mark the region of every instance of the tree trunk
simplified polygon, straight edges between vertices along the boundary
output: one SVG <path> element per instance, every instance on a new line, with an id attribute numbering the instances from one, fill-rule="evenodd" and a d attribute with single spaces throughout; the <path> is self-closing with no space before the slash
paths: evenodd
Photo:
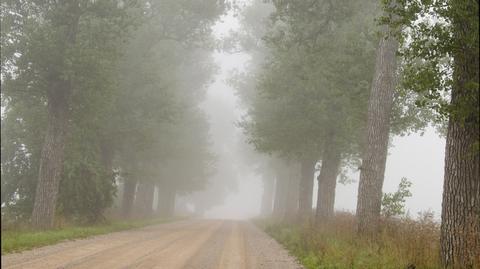
<path id="1" fill-rule="evenodd" d="M 162 184 L 158 185 L 158 190 L 157 211 L 157 215 L 163 218 L 168 218 L 173 216 L 175 211 L 175 205 L 176 193 L 172 188 L 168 188 L 165 184 Z"/>
<path id="2" fill-rule="evenodd" d="M 272 212 L 274 191 L 275 177 L 270 172 L 266 172 L 263 177 L 262 179 L 263 185 L 263 191 L 261 208 L 261 212 L 262 216 L 269 216 Z"/>
<path id="3" fill-rule="evenodd" d="M 54 223 L 55 214 L 59 185 L 63 170 L 64 152 L 69 116 L 69 104 L 72 85 L 69 79 L 64 79 L 61 74 L 51 72 L 50 77 L 51 87 L 47 94 L 48 104 L 47 129 L 41 154 L 38 179 L 34 203 L 31 220 L 34 227 L 42 229 L 47 229 L 53 227 Z M 63 51 L 57 51 L 61 55 L 65 55 L 65 51 L 75 43 L 78 30 L 78 26 L 80 15 L 79 5 L 75 1 L 65 3 L 69 21 L 62 21 L 59 26 L 55 21 L 53 25 L 59 33 L 65 31 L 64 37 L 65 43 L 63 47 Z"/>
<path id="4" fill-rule="evenodd" d="M 157 206 L 156 213 L 159 217 L 165 217 L 167 216 L 168 200 L 168 190 L 161 184 L 159 184 L 157 185 L 158 191 Z"/>
<path id="5" fill-rule="evenodd" d="M 299 213 L 300 219 L 305 219 L 309 217 L 312 211 L 312 201 L 314 181 L 314 177 L 316 160 L 312 158 L 304 158 L 301 162 L 301 175 L 299 187 Z"/>
<path id="6" fill-rule="evenodd" d="M 56 95 L 52 95 L 48 101 L 48 120 L 46 133 L 40 160 L 39 174 L 32 215 L 32 225 L 37 228 L 46 229 L 53 227 L 55 214 L 56 204 L 60 180 L 63 172 L 64 152 L 68 121 L 68 105 L 66 93 L 63 91 L 58 91 Z"/>
<path id="7" fill-rule="evenodd" d="M 390 118 L 392 107 L 395 87 L 396 61 L 396 54 L 398 47 L 398 42 L 395 37 L 389 34 L 391 27 L 383 26 L 383 35 L 380 40 L 376 54 L 376 59 L 375 72 L 372 84 L 371 94 L 369 100 L 367 127 L 366 143 L 363 155 L 358 192 L 357 207 L 357 232 L 360 234 L 366 234 L 375 233 L 378 229 L 378 219 L 380 215 L 383 183 L 388 147 L 390 127 Z"/>
<path id="8" fill-rule="evenodd" d="M 478 40 L 478 4 L 463 4 L 453 1 L 451 8 L 462 14 L 453 20 L 454 30 L 454 37 L 460 49 L 454 52 L 454 82 L 450 101 L 454 105 L 467 105 L 471 112 L 462 121 L 454 114 L 450 116 L 446 142 L 444 174 L 444 186 L 442 206 L 441 241 L 441 251 L 442 261 L 445 268 L 480 268 L 480 154 L 478 149 L 479 133 L 479 116 L 474 107 L 478 107 L 479 93 L 478 89 L 479 75 Z M 476 46 L 471 46 L 465 42 L 472 35 L 477 35 L 477 41 Z M 472 91 L 468 85 L 473 82 L 477 82 L 477 88 Z M 476 17 L 476 21 L 471 19 Z"/>
<path id="9" fill-rule="evenodd" d="M 480 265 L 480 186 L 479 164 L 480 160 L 478 152 L 473 152 L 473 145 L 477 141 L 478 137 L 474 130 L 463 127 L 451 119 L 450 121 L 447 135 L 444 174 L 444 185 L 442 207 L 441 240 L 441 246 L 442 260 L 445 267 L 450 268 L 474 268 L 474 262 L 476 262 L 476 267 Z"/>
<path id="10" fill-rule="evenodd" d="M 285 170 L 284 168 L 280 168 L 276 170 L 275 191 L 275 197 L 273 211 L 273 215 L 274 217 L 279 219 L 283 219 L 285 214 L 286 208 L 287 197 L 288 189 L 288 175 Z"/>
<path id="11" fill-rule="evenodd" d="M 113 161 L 114 155 L 113 146 L 108 142 L 104 140 L 104 141 L 101 142 L 100 147 L 101 157 L 102 163 L 108 176 L 113 180 L 114 180 L 113 166 Z"/>
<path id="12" fill-rule="evenodd" d="M 315 220 L 317 224 L 328 220 L 332 218 L 334 214 L 334 207 L 337 178 L 339 170 L 341 159 L 341 155 L 335 146 L 331 143 L 327 143 L 323 154 L 321 168 L 320 173 L 318 177 L 318 187 L 317 204 Z"/>
<path id="13" fill-rule="evenodd" d="M 173 217 L 175 213 L 176 197 L 176 191 L 172 189 L 168 194 L 168 201 L 167 212 L 167 216 L 168 218 Z"/>
<path id="14" fill-rule="evenodd" d="M 138 209 L 138 213 L 139 217 L 144 218 L 150 217 L 152 215 L 153 209 L 154 185 L 152 182 L 147 182 L 140 183 L 139 185 L 135 201 L 136 207 Z"/>
<path id="15" fill-rule="evenodd" d="M 299 166 L 295 164 L 288 166 L 287 191 L 286 210 L 284 218 L 285 221 L 291 222 L 298 216 L 299 196 L 299 187 L 300 179 Z"/>
<path id="16" fill-rule="evenodd" d="M 137 181 L 129 178 L 126 178 L 124 184 L 123 196 L 122 203 L 122 213 L 125 218 L 130 218 L 132 213 L 132 210 L 135 198 L 135 195 L 137 187 Z"/>

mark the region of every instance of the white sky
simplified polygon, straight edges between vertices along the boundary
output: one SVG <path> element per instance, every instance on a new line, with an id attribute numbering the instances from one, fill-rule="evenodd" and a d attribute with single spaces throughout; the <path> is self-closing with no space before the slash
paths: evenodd
<path id="1" fill-rule="evenodd" d="M 407 177 L 413 184 L 411 190 L 413 196 L 407 199 L 407 207 L 412 217 L 416 217 L 418 212 L 429 209 L 434 211 L 438 219 L 441 211 L 441 203 L 443 180 L 443 165 L 445 141 L 433 132 L 430 128 L 423 136 L 416 134 L 404 137 L 395 137 L 388 157 L 383 192 L 390 192 L 395 191 L 402 177 Z M 213 84 L 208 89 L 206 99 L 203 107 L 210 118 L 212 141 L 216 143 L 227 140 L 231 142 L 242 138 L 242 132 L 234 124 L 240 119 L 241 111 L 234 90 L 225 81 L 230 71 L 236 68 L 243 68 L 249 56 L 243 53 L 231 54 L 223 52 L 215 52 L 214 57 L 220 69 Z M 238 182 L 238 192 L 229 195 L 224 204 L 213 208 L 207 212 L 206 217 L 241 218 L 246 218 L 254 216 L 259 213 L 262 190 L 260 179 L 251 173 Z M 355 173 L 350 176 L 357 182 L 345 186 L 341 184 L 337 185 L 335 206 L 337 210 L 355 211 L 356 205 L 359 173 Z M 214 33 L 218 39 L 232 30 L 239 28 L 238 20 L 230 13 L 220 19 L 214 27 Z M 225 154 L 235 154 L 228 151 L 229 146 L 219 146 Z M 316 196 L 316 188 L 313 195 Z"/>

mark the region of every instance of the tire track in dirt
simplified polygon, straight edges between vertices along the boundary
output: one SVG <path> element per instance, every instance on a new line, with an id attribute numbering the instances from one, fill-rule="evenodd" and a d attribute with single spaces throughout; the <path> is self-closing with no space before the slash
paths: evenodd
<path id="1" fill-rule="evenodd" d="M 166 248 L 153 252 L 129 265 L 121 268 L 123 269 L 142 268 L 174 269 L 179 268 L 183 268 L 189 259 L 198 252 L 213 235 L 213 234 L 219 230 L 223 222 L 224 221 L 210 221 L 208 228 L 199 230 L 194 229 L 190 236 L 183 237 L 179 240 L 172 243 Z"/>
<path id="2" fill-rule="evenodd" d="M 220 257 L 224 248 L 225 243 L 231 231 L 232 227 L 230 221 L 225 221 L 216 233 L 190 258 L 185 265 L 183 269 L 210 269 L 215 268 L 215 263 L 215 262 L 220 260 Z M 214 265 L 212 266 L 213 261 Z"/>
<path id="3" fill-rule="evenodd" d="M 217 269 L 246 269 L 246 261 L 244 236 L 243 229 L 240 228 L 239 222 L 235 222 L 231 224 L 232 228 L 227 240 L 225 246 L 221 255 Z"/>
<path id="4" fill-rule="evenodd" d="M 147 268 L 168 269 L 296 269 L 303 268 L 278 243 L 252 224 L 247 222 L 239 221 L 213 220 L 191 220 L 152 226 L 140 229 L 114 233 L 81 240 L 66 242 L 21 253 L 2 256 L 2 268 L 13 269 L 86 269 L 94 268 L 117 269 Z"/>
<path id="5" fill-rule="evenodd" d="M 83 240 L 78 240 L 61 243 L 53 246 L 48 246 L 17 254 L 12 254 L 5 258 L 2 255 L 2 268 L 15 269 L 32 269 L 71 268 L 83 261 L 94 258 L 98 256 L 104 256 L 109 257 L 108 254 L 115 250 L 127 248 L 137 245 L 141 242 L 151 240 L 157 240 L 168 234 L 179 235 L 174 231 L 183 230 L 190 226 L 196 226 L 203 222 L 197 221 L 183 221 L 181 222 L 171 223 L 152 226 L 136 230 L 126 231 L 103 235 Z M 162 230 L 157 228 L 162 226 Z"/>

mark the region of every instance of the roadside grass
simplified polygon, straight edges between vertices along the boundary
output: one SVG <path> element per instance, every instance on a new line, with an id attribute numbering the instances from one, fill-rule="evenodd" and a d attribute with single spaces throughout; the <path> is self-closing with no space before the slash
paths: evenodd
<path id="1" fill-rule="evenodd" d="M 331 223 L 316 227 L 308 223 L 301 225 L 279 223 L 272 220 L 259 220 L 255 222 L 281 244 L 308 269 L 343 269 L 352 268 L 361 269 L 380 268 L 384 269 L 417 268 L 433 269 L 441 268 L 439 254 L 439 226 L 433 219 L 431 215 L 425 215 L 416 220 L 407 218 L 394 220 L 384 220 L 382 224 L 382 230 L 376 239 L 358 237 L 355 233 L 355 217 L 348 213 L 339 213 Z"/>
<path id="2" fill-rule="evenodd" d="M 88 226 L 66 226 L 61 228 L 44 231 L 36 231 L 31 229 L 25 228 L 2 230 L 1 237 L 1 255 L 9 253 L 27 250 L 57 243 L 67 240 L 79 239 L 97 235 L 137 228 L 173 221 L 173 219 L 159 219 L 153 218 L 151 219 L 124 221 L 112 221 L 108 223 Z"/>

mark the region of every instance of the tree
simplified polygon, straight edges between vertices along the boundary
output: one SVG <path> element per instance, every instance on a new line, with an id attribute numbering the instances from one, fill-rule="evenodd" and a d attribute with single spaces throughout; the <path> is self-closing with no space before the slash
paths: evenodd
<path id="1" fill-rule="evenodd" d="M 59 184 L 62 173 L 69 127 L 75 108 L 82 105 L 82 92 L 93 88 L 103 90 L 103 85 L 96 84 L 98 77 L 108 77 L 104 69 L 115 60 L 116 43 L 121 35 L 124 21 L 124 9 L 118 5 L 116 1 L 105 1 L 99 2 L 84 1 L 53 3 L 49 2 L 7 1 L 3 6 L 5 11 L 2 15 L 2 22 L 8 22 L 2 43 L 8 53 L 4 57 L 8 71 L 2 73 L 4 80 L 5 95 L 34 94 L 46 102 L 47 117 L 45 137 L 39 161 L 38 179 L 32 215 L 32 225 L 41 228 L 52 227 L 55 213 Z M 95 38 L 85 38 L 85 36 L 95 36 Z"/>
<path id="2" fill-rule="evenodd" d="M 305 157 L 307 158 L 302 159 L 300 164 L 301 166 L 301 172 L 299 188 L 299 217 L 305 218 L 311 215 L 312 211 L 313 191 L 312 192 L 314 183 L 312 178 L 315 172 L 315 167 L 317 160 L 314 158 L 309 158 Z"/>
<path id="3" fill-rule="evenodd" d="M 371 233 L 377 231 L 381 207 L 382 192 L 390 131 L 390 123 L 395 87 L 395 79 L 397 67 L 396 56 L 398 48 L 398 41 L 396 37 L 392 35 L 393 31 L 387 24 L 381 30 L 382 35 L 377 48 L 375 70 L 369 102 L 366 142 L 363 154 L 358 192 L 357 207 L 356 213 L 357 217 L 357 230 L 359 234 Z M 387 14 L 387 16 L 392 16 L 392 14 Z"/>
<path id="4" fill-rule="evenodd" d="M 272 172 L 268 171 L 261 175 L 263 176 L 262 177 L 263 189 L 261 205 L 261 215 L 264 216 L 269 216 L 272 214 L 273 208 L 274 190 L 275 182 L 275 178 Z"/>
<path id="5" fill-rule="evenodd" d="M 365 118 L 364 108 L 367 100 L 368 83 L 365 79 L 371 72 L 372 68 L 369 64 L 371 60 L 373 38 L 369 18 L 371 18 L 370 9 L 352 1 L 342 1 L 333 3 L 326 1 L 274 2 L 276 10 L 271 17 L 270 28 L 264 39 L 269 53 L 262 71 L 257 77 L 257 93 L 252 99 L 248 120 L 243 125 L 250 139 L 259 151 L 274 153 L 299 161 L 308 160 L 307 168 L 312 174 L 304 177 L 300 190 L 301 212 L 310 212 L 313 182 L 307 180 L 313 178 L 313 170 L 316 160 L 325 158 L 339 160 L 334 162 L 326 161 L 322 167 L 325 173 L 319 179 L 326 181 L 321 183 L 326 188 L 320 189 L 321 198 L 318 202 L 331 201 L 324 207 L 317 206 L 317 210 L 327 210 L 333 213 L 333 205 L 336 181 L 341 159 L 354 157 L 358 151 Z M 316 216 L 333 216 L 319 212 Z M 323 145 L 328 145 L 334 150 L 326 150 Z M 325 156 L 321 153 L 327 153 L 336 156 Z M 361 10 L 357 14 L 353 10 Z"/>
<path id="6" fill-rule="evenodd" d="M 448 125 L 446 142 L 444 184 L 442 206 L 441 243 L 441 258 L 445 268 L 474 268 L 480 266 L 480 210 L 480 197 L 479 138 L 480 134 L 479 87 L 479 22 L 478 1 L 402 1 L 404 9 L 394 10 L 402 19 L 399 23 L 407 29 L 401 34 L 406 44 L 401 51 L 402 58 L 405 63 L 402 85 L 408 90 L 418 94 L 417 105 L 433 109 L 442 121 L 448 118 Z"/>
<path id="7" fill-rule="evenodd" d="M 452 50 L 453 62 L 453 82 L 451 96 L 451 104 L 466 110 L 459 113 L 450 114 L 446 143 L 444 189 L 442 207 L 441 244 L 442 260 L 445 267 L 464 268 L 480 266 L 480 160 L 479 139 L 480 135 L 479 114 L 479 50 L 478 27 L 479 21 L 478 2 L 471 1 L 467 3 L 463 1 L 454 1 L 451 5 L 453 29 L 453 37 L 457 46 Z"/>
<path id="8" fill-rule="evenodd" d="M 144 204 L 141 208 L 148 216 L 153 191 L 137 192 L 137 185 L 145 190 L 145 183 L 157 183 L 159 163 L 165 163 L 170 155 L 176 161 L 183 158 L 193 169 L 167 180 L 180 189 L 196 189 L 205 182 L 204 178 L 211 169 L 211 155 L 208 149 L 208 129 L 205 118 L 198 113 L 198 105 L 202 99 L 204 88 L 214 69 L 209 52 L 212 47 L 211 25 L 228 6 L 224 1 L 131 1 L 85 1 L 53 3 L 55 2 L 8 1 L 2 2 L 1 16 L 2 22 L 2 126 L 8 126 L 8 132 L 2 134 L 2 163 L 2 201 L 15 218 L 30 214 L 36 199 L 32 222 L 41 228 L 52 227 L 54 213 L 61 214 L 71 220 L 99 221 L 103 218 L 103 210 L 111 205 L 119 179 L 124 179 L 124 211 L 127 216 L 132 211 L 135 200 Z M 43 134 L 48 138 L 41 155 L 42 142 L 37 137 Z M 31 179 L 32 175 L 40 177 L 38 183 Z M 8 153 L 8 158 L 3 158 L 3 152 Z M 179 164 L 176 169 L 183 171 Z"/>
<path id="9" fill-rule="evenodd" d="M 322 160 L 320 173 L 318 177 L 318 192 L 317 201 L 316 220 L 318 221 L 327 220 L 332 218 L 334 214 L 335 190 L 337 181 L 337 177 L 340 169 L 341 159 L 340 153 L 338 149 L 332 141 L 333 137 L 325 141 L 324 151 L 322 155 Z"/>
<path id="10" fill-rule="evenodd" d="M 288 166 L 285 160 L 279 160 L 278 165 L 281 166 L 275 168 L 276 175 L 275 176 L 275 196 L 272 215 L 276 218 L 282 220 L 285 218 L 286 214 L 288 194 L 288 189 L 289 175 Z"/>
<path id="11" fill-rule="evenodd" d="M 5 109 L 2 116 L 1 123 L 2 132 L 1 133 L 1 193 L 2 215 L 2 225 L 4 221 L 15 223 L 28 221 L 32 213 L 36 182 L 35 178 L 38 174 L 38 164 L 42 141 L 42 134 L 44 134 L 45 113 L 45 109 L 35 97 L 26 99 L 10 98 L 5 97 L 2 92 L 2 105 Z"/>
<path id="12" fill-rule="evenodd" d="M 114 101 L 110 126 L 107 130 L 114 143 L 116 155 L 116 165 L 120 167 L 124 187 L 122 207 L 124 216 L 130 216 L 134 203 L 146 206 L 145 212 L 150 212 L 151 193 L 144 186 L 153 184 L 160 188 L 167 188 L 166 193 L 181 191 L 188 188 L 195 189 L 206 181 L 191 182 L 205 176 L 205 171 L 210 169 L 211 156 L 207 149 L 208 143 L 208 128 L 205 117 L 199 113 L 198 106 L 203 98 L 205 87 L 214 70 L 210 51 L 212 47 L 211 26 L 217 18 L 228 6 L 222 1 L 182 1 L 141 1 L 139 24 L 122 49 L 123 54 L 118 66 L 119 91 Z M 173 166 L 176 172 L 170 170 L 167 163 Z M 146 190 L 137 193 L 136 189 L 137 183 L 140 190 Z M 178 162 L 184 158 L 183 168 Z M 162 196 L 158 201 L 164 201 Z M 159 193 L 166 192 L 162 189 Z"/>
<path id="13" fill-rule="evenodd" d="M 113 174 L 107 150 L 100 146 L 105 144 L 102 140 L 101 128 L 105 115 L 105 99 L 95 95 L 85 106 L 81 113 L 77 113 L 76 109 L 71 111 L 75 116 L 71 126 L 71 135 L 65 149 L 64 173 L 59 188 L 59 194 L 56 212 L 72 220 L 86 220 L 86 222 L 94 222 L 102 219 L 103 210 L 110 206 L 114 195 Z M 2 96 L 4 114 L 2 118 L 2 179 L 2 203 L 6 202 L 2 210 L 8 212 L 8 221 L 26 222 L 26 217 L 31 215 L 34 201 L 41 147 L 43 142 L 41 138 L 45 131 L 46 116 L 47 116 L 45 105 L 33 95 L 15 95 Z M 83 141 L 90 141 L 85 145 Z"/>

